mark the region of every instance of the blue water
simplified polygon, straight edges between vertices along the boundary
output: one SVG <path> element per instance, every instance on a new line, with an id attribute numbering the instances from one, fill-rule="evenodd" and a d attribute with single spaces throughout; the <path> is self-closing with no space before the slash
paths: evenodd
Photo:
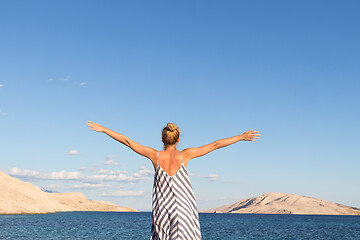
<path id="1" fill-rule="evenodd" d="M 0 239 L 134 239 L 138 240 L 145 239 L 149 240 L 151 227 L 151 213 L 147 212 L 135 213 L 97 212 L 70 212 L 66 213 L 60 213 L 40 215 L 0 215 Z M 233 240 L 240 239 L 325 239 L 327 240 L 336 239 L 360 239 L 360 216 L 320 216 L 298 215 L 267 215 L 225 214 L 199 213 L 202 236 L 204 240 L 229 239 Z"/>

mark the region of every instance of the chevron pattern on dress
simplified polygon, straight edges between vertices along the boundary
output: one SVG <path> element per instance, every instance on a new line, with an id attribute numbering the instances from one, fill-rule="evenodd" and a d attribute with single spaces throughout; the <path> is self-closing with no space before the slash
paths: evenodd
<path id="1" fill-rule="evenodd" d="M 152 221 L 151 240 L 200 240 L 201 236 L 198 212 L 195 198 L 190 180 L 186 168 L 182 162 L 180 167 L 174 176 L 171 176 L 158 164 L 155 172 L 154 179 L 152 205 L 153 209 L 152 216 Z"/>

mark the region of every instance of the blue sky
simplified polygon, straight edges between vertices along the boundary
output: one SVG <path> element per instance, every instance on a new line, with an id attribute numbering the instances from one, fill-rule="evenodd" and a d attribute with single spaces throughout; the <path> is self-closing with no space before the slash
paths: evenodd
<path id="1" fill-rule="evenodd" d="M 179 149 L 200 146 L 222 138 L 238 135 L 249 129 L 259 130 L 262 135 L 258 142 L 241 142 L 189 162 L 188 169 L 200 210 L 236 202 L 241 199 L 260 195 L 266 192 L 283 192 L 316 197 L 360 208 L 360 193 L 355 187 L 360 184 L 359 142 L 360 38 L 360 3 L 356 1 L 112 1 L 1 1 L 0 6 L 0 53 L 0 170 L 44 188 L 62 192 L 83 192 L 89 199 L 110 201 L 120 205 L 151 211 L 151 202 L 153 169 L 149 161 L 103 134 L 91 132 L 85 124 L 89 119 L 123 134 L 144 145 L 162 150 L 161 129 L 169 122 L 175 122 L 182 131 Z"/>

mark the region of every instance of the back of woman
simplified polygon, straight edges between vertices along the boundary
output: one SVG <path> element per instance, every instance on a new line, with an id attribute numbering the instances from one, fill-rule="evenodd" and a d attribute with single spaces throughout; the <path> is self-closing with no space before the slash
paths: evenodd
<path id="1" fill-rule="evenodd" d="M 176 150 L 158 152 L 157 165 L 155 171 L 153 187 L 152 210 L 152 222 L 151 239 L 201 239 L 201 235 L 198 212 L 195 198 L 186 167 L 184 165 L 181 152 Z"/>
<path id="2" fill-rule="evenodd" d="M 146 147 L 119 133 L 115 132 L 100 125 L 89 121 L 87 124 L 92 130 L 105 133 L 116 140 L 127 146 L 137 153 L 150 159 L 153 165 L 155 170 L 153 186 L 152 207 L 152 217 L 151 240 L 169 240 L 167 239 L 176 240 L 196 240 L 201 239 L 201 235 L 198 212 L 195 198 L 186 167 L 190 160 L 196 158 L 203 156 L 214 150 L 225 147 L 242 140 L 249 141 L 255 141 L 261 135 L 256 131 L 250 130 L 240 135 L 228 138 L 218 140 L 209 144 L 195 148 L 189 148 L 179 151 L 175 148 L 179 142 L 180 130 L 174 123 L 169 123 L 162 129 L 162 140 L 164 144 L 164 151 L 158 151 L 150 147 Z"/>
<path id="3" fill-rule="evenodd" d="M 181 152 L 178 150 L 174 149 L 174 150 L 161 151 L 158 153 L 160 153 L 158 161 L 159 165 L 167 172 L 171 175 L 174 175 L 179 167 L 180 167 L 182 163 L 181 156 Z M 155 165 L 155 169 L 156 171 L 156 167 Z"/>

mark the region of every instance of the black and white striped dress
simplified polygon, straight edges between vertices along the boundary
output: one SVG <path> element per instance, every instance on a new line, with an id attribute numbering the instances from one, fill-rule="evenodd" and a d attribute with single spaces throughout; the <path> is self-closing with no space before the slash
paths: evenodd
<path id="1" fill-rule="evenodd" d="M 156 169 L 154 177 L 152 207 L 152 221 L 151 240 L 197 240 L 201 239 L 199 219 L 196 203 L 192 187 L 186 168 L 181 155 L 181 159 L 182 163 L 175 175 L 171 176 L 166 172 L 162 168 L 158 163 L 159 153 L 158 151 Z"/>

